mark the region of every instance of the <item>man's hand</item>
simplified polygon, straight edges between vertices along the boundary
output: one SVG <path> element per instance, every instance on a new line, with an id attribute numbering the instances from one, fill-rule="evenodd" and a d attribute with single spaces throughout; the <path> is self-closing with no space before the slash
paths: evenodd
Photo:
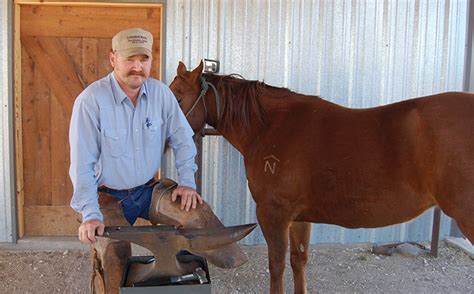
<path id="1" fill-rule="evenodd" d="M 204 202 L 203 201 L 200 195 L 192 188 L 185 186 L 179 186 L 173 191 L 172 196 L 172 201 L 176 201 L 177 197 L 181 195 L 181 210 L 186 209 L 184 210 L 189 211 L 191 208 L 194 209 L 197 207 L 197 203 L 201 204 Z"/>
<path id="2" fill-rule="evenodd" d="M 105 226 L 102 222 L 96 219 L 92 219 L 82 223 L 80 227 L 79 228 L 78 234 L 80 241 L 87 244 L 91 244 L 96 242 L 95 234 L 97 230 L 98 235 L 103 235 L 104 230 Z"/>

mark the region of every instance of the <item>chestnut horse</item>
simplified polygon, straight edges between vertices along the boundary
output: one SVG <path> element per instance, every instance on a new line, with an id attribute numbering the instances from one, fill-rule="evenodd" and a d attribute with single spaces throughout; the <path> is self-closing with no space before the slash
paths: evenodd
<path id="1" fill-rule="evenodd" d="M 436 205 L 457 221 L 458 226 L 470 241 L 474 241 L 474 95 L 466 93 L 446 93 L 408 100 L 384 106 L 366 109 L 349 109 L 324 100 L 316 96 L 307 96 L 282 88 L 273 87 L 258 81 L 248 81 L 240 78 L 202 73 L 202 62 L 194 71 L 187 71 L 184 64 L 180 63 L 175 77 L 170 87 L 194 130 L 201 130 L 206 123 L 212 126 L 240 151 L 244 158 L 249 187 L 256 204 L 256 214 L 268 247 L 271 293 L 284 293 L 283 276 L 287 247 L 289 239 L 295 293 L 306 293 L 305 271 L 309 249 L 310 223 L 334 224 L 348 228 L 371 228 L 385 226 L 407 221 Z"/>

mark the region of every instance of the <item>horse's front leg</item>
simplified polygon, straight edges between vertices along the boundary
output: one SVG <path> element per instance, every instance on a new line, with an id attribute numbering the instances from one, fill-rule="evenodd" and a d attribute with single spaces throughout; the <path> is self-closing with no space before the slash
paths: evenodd
<path id="1" fill-rule="evenodd" d="M 308 259 L 309 249 L 310 234 L 311 228 L 311 223 L 305 222 L 292 222 L 291 224 L 289 233 L 290 237 L 290 251 L 291 253 L 290 260 L 293 272 L 294 284 L 294 293 L 307 293 L 306 272 L 306 267 Z"/>
<path id="2" fill-rule="evenodd" d="M 290 222 L 289 218 L 283 213 L 281 209 L 276 209 L 270 205 L 263 205 L 257 204 L 257 218 L 267 243 L 269 263 L 270 279 L 270 293 L 277 294 L 281 294 L 285 292 L 284 289 L 283 276 L 285 268 L 285 260 L 288 243 L 288 239 Z"/>

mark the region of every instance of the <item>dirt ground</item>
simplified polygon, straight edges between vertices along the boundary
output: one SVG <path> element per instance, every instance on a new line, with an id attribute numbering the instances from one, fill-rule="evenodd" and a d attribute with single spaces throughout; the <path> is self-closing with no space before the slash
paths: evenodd
<path id="1" fill-rule="evenodd" d="M 474 261 L 462 251 L 447 246 L 445 242 L 441 242 L 438 259 L 425 254 L 417 257 L 408 257 L 398 254 L 388 256 L 371 254 L 372 245 L 318 245 L 312 247 L 308 269 L 308 293 L 474 293 Z M 0 250 L 0 293 L 89 293 L 88 282 L 90 272 L 88 252 L 82 251 L 36 252 L 11 250 Z M 222 270 L 214 267 L 210 268 L 212 293 L 267 293 L 269 288 L 269 273 L 267 269 L 266 246 L 242 246 L 249 258 L 248 263 L 236 269 L 230 270 Z M 287 293 L 292 293 L 293 289 L 290 266 L 288 260 L 285 275 Z"/>

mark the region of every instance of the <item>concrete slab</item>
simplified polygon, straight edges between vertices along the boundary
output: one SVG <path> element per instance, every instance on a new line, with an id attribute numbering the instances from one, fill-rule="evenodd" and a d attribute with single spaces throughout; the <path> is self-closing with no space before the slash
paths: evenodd
<path id="1" fill-rule="evenodd" d="M 453 237 L 446 237 L 445 242 L 450 246 L 460 249 L 465 252 L 473 259 L 474 259 L 474 248 L 473 244 L 469 243 L 471 242 L 465 238 Z"/>
<path id="2" fill-rule="evenodd" d="M 46 251 L 50 252 L 57 251 L 73 250 L 78 251 L 89 251 L 89 246 L 80 242 L 77 237 L 53 237 L 49 236 L 47 237 L 41 236 L 35 237 L 25 237 L 18 240 L 18 243 L 0 243 L 0 250 L 19 251 Z"/>
<path id="3" fill-rule="evenodd" d="M 46 252 L 67 251 L 65 250 L 74 251 L 90 251 L 90 246 L 86 244 L 81 243 L 78 239 L 78 237 L 63 237 L 41 236 L 36 236 L 34 237 L 25 237 L 18 240 L 18 243 L 0 243 L 0 250 L 5 251 L 17 251 L 40 252 Z M 149 255 L 152 253 L 146 249 L 138 245 L 132 244 L 132 255 Z"/>

